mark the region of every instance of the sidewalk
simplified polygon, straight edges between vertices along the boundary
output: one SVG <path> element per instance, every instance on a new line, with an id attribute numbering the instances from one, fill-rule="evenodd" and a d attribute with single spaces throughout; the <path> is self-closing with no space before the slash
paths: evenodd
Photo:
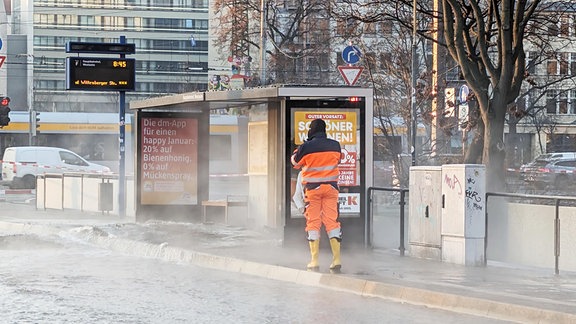
<path id="1" fill-rule="evenodd" d="M 218 224 L 201 224 L 154 222 L 136 224 L 130 219 L 119 220 L 116 215 L 86 214 L 77 211 L 35 210 L 33 206 L 23 204 L 1 203 L 0 234 L 55 233 L 76 228 L 76 233 L 86 240 L 105 248 L 148 257 L 156 257 L 170 261 L 185 262 L 221 270 L 239 272 L 279 280 L 340 290 L 362 295 L 381 298 L 453 311 L 524 323 L 576 323 L 576 273 L 562 273 L 557 277 L 552 270 L 514 268 L 488 262 L 488 267 L 468 267 L 409 257 L 401 257 L 394 251 L 380 251 L 370 250 L 354 251 L 347 249 L 344 240 L 342 256 L 343 273 L 339 275 L 330 275 L 327 270 L 331 256 L 329 250 L 320 250 L 321 273 L 303 271 L 310 255 L 306 248 L 283 247 L 278 235 L 274 232 L 264 233 Z"/>

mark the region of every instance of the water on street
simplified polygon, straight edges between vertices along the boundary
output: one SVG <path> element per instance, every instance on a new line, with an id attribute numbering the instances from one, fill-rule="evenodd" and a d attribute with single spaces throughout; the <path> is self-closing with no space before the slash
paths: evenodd
<path id="1" fill-rule="evenodd" d="M 377 298 L 368 298 L 347 293 L 260 278 L 236 273 L 212 270 L 186 264 L 167 262 L 153 258 L 136 257 L 98 248 L 65 236 L 5 235 L 0 237 L 0 323 L 254 323 L 493 323 L 497 321 L 422 307 L 392 302 Z"/>

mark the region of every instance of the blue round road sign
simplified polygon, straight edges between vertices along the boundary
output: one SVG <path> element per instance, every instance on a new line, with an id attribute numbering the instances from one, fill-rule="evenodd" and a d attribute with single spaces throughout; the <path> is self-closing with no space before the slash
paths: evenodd
<path id="1" fill-rule="evenodd" d="M 351 45 L 345 48 L 342 53 L 342 59 L 348 64 L 355 64 L 359 62 L 362 55 L 358 47 Z"/>

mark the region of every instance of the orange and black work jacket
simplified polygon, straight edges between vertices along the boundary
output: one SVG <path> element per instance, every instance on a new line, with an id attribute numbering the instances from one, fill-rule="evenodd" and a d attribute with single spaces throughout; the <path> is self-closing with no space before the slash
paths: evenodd
<path id="1" fill-rule="evenodd" d="M 291 157 L 291 161 L 295 169 L 302 169 L 302 181 L 307 189 L 313 189 L 317 187 L 321 184 L 329 184 L 338 190 L 338 185 L 339 171 L 338 167 L 341 157 L 341 147 L 339 142 L 328 138 L 325 132 L 314 133 L 306 142 L 305 141 Z"/>

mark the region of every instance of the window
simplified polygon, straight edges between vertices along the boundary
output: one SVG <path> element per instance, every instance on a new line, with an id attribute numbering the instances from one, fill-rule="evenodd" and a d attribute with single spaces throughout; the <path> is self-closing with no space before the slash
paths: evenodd
<path id="1" fill-rule="evenodd" d="M 548 75 L 556 75 L 558 74 L 557 67 L 558 63 L 556 58 L 550 58 L 548 61 L 547 65 L 547 69 Z"/>
<path id="2" fill-rule="evenodd" d="M 95 17 L 93 16 L 86 16 L 82 15 L 80 16 L 79 17 L 80 25 L 87 26 L 94 26 L 95 22 Z"/>
<path id="3" fill-rule="evenodd" d="M 559 28 L 557 23 L 550 22 L 549 26 L 548 27 L 548 35 L 551 36 L 558 36 L 559 32 Z"/>
<path id="4" fill-rule="evenodd" d="M 338 35 L 344 35 L 345 33 L 346 26 L 345 21 L 341 20 L 338 20 L 337 23 L 337 31 Z"/>
<path id="5" fill-rule="evenodd" d="M 342 52 L 338 52 L 336 53 L 337 57 L 336 59 L 337 65 L 338 66 L 346 65 L 346 64 L 342 58 Z"/>
<path id="6" fill-rule="evenodd" d="M 567 114 L 568 112 L 568 101 L 567 94 L 566 92 L 562 92 L 559 97 L 558 104 L 558 113 L 561 114 Z"/>
<path id="7" fill-rule="evenodd" d="M 349 18 L 351 19 L 341 20 L 337 21 L 337 32 L 339 36 L 346 36 L 355 34 L 358 27 L 358 23 L 356 23 L 353 19 Z"/>
<path id="8" fill-rule="evenodd" d="M 547 134 L 547 152 L 576 152 L 576 135 L 570 134 Z"/>
<path id="9" fill-rule="evenodd" d="M 576 90 L 566 91 L 552 90 L 548 90 L 546 96 L 546 110 L 547 114 L 560 114 L 564 115 L 576 113 Z"/>
<path id="10" fill-rule="evenodd" d="M 529 52 L 528 55 L 527 62 L 527 66 L 526 70 L 527 70 L 529 74 L 534 75 L 535 73 L 535 67 L 537 63 L 537 59 L 538 57 L 537 52 Z"/>
<path id="11" fill-rule="evenodd" d="M 381 52 L 380 55 L 379 66 L 383 71 L 384 72 L 388 72 L 389 67 L 393 66 L 392 65 L 392 57 L 391 53 L 383 52 Z"/>
<path id="12" fill-rule="evenodd" d="M 572 167 L 572 168 L 576 167 L 576 160 L 572 160 L 568 161 L 561 161 L 555 164 L 558 166 L 567 167 Z"/>
<path id="13" fill-rule="evenodd" d="M 380 22 L 378 28 L 379 26 L 379 32 L 385 36 L 389 36 L 392 34 L 393 30 L 393 22 L 388 20 L 386 21 Z"/>
<path id="14" fill-rule="evenodd" d="M 546 96 L 546 110 L 547 114 L 556 114 L 556 109 L 557 91 L 555 90 L 548 90 Z"/>
<path id="15" fill-rule="evenodd" d="M 569 35 L 569 26 L 570 26 L 568 17 L 562 17 L 560 21 L 560 32 L 561 36 L 568 37 Z"/>
<path id="16" fill-rule="evenodd" d="M 446 56 L 446 80 L 449 81 L 460 81 L 464 80 L 460 68 L 452 58 L 448 56 L 447 58 Z"/>
<path id="17" fill-rule="evenodd" d="M 73 15 L 57 15 L 57 24 L 62 25 L 73 25 L 77 24 L 77 16 Z"/>
<path id="18" fill-rule="evenodd" d="M 59 154 L 62 161 L 66 164 L 68 164 L 78 166 L 88 166 L 88 164 L 78 156 L 72 153 L 64 151 L 60 151 Z"/>
<path id="19" fill-rule="evenodd" d="M 375 23 L 365 23 L 364 26 L 364 32 L 367 34 L 375 34 L 376 32 L 376 28 Z"/>
<path id="20" fill-rule="evenodd" d="M 569 103 L 568 114 L 576 114 L 576 90 L 571 90 L 569 94 Z"/>
<path id="21" fill-rule="evenodd" d="M 561 53 L 560 56 L 559 66 L 560 68 L 560 75 L 568 75 L 568 65 L 569 67 L 568 61 L 568 57 L 569 57 L 568 53 Z"/>

